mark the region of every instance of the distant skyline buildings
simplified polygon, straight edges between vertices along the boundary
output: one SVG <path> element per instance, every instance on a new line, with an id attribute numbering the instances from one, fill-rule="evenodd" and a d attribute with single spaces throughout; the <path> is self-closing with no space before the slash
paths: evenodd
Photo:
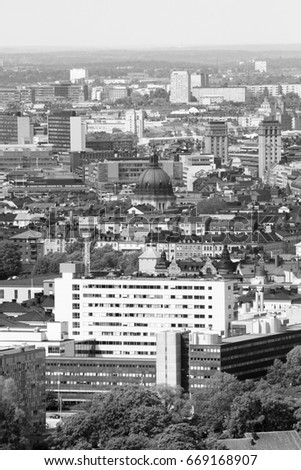
<path id="1" fill-rule="evenodd" d="M 190 73 L 186 70 L 181 70 L 179 71 L 175 71 L 171 72 L 170 83 L 170 102 L 176 104 L 189 103 L 191 98 L 191 84 Z"/>

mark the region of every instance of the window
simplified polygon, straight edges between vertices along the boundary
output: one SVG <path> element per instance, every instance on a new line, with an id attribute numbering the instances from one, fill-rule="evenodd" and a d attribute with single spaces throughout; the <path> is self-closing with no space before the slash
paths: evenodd
<path id="1" fill-rule="evenodd" d="M 72 306 L 73 309 L 80 309 L 80 304 L 78 303 L 73 303 Z"/>
<path id="2" fill-rule="evenodd" d="M 80 299 L 80 295 L 78 294 L 73 294 L 72 297 L 73 300 L 79 300 Z"/>
<path id="3" fill-rule="evenodd" d="M 4 289 L 0 289 L 0 299 L 4 299 Z"/>
<path id="4" fill-rule="evenodd" d="M 14 290 L 14 299 L 16 299 L 17 301 L 18 297 L 18 290 L 16 290 L 18 289 Z"/>
<path id="5" fill-rule="evenodd" d="M 77 284 L 73 284 L 72 286 L 72 290 L 80 290 L 80 286 Z"/>
<path id="6" fill-rule="evenodd" d="M 72 312 L 72 318 L 75 319 L 79 319 L 80 317 L 80 312 Z"/>
<path id="7" fill-rule="evenodd" d="M 80 322 L 73 322 L 72 325 L 73 328 L 80 328 Z"/>

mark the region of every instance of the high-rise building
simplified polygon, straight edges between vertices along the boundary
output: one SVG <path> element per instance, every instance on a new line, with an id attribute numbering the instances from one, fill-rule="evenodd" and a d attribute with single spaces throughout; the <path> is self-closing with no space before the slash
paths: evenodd
<path id="1" fill-rule="evenodd" d="M 213 121 L 209 122 L 206 130 L 204 139 L 205 149 L 205 154 L 213 154 L 217 163 L 219 159 L 222 164 L 227 164 L 228 160 L 228 132 L 227 123 L 222 121 Z"/>
<path id="2" fill-rule="evenodd" d="M 170 90 L 170 103 L 188 103 L 190 100 L 191 86 L 190 75 L 188 71 L 174 71 L 171 73 Z"/>
<path id="3" fill-rule="evenodd" d="M 86 123 L 81 120 L 83 119 L 79 116 L 73 116 L 71 117 L 70 118 L 70 150 L 73 152 L 78 152 L 85 151 L 86 147 Z"/>
<path id="4" fill-rule="evenodd" d="M 143 138 L 144 128 L 144 111 L 142 110 L 135 110 L 134 109 L 126 111 L 125 116 L 125 132 L 130 132 L 136 135 L 137 135 L 138 139 Z"/>
<path id="5" fill-rule="evenodd" d="M 269 172 L 270 168 L 274 163 L 278 163 L 281 159 L 281 124 L 278 120 L 268 119 L 263 121 L 262 121 L 259 127 L 258 141 L 259 153 L 259 159 L 258 176 L 263 180 L 269 182 Z"/>
<path id="6" fill-rule="evenodd" d="M 30 119 L 26 116 L 22 116 L 14 114 L 10 115 L 6 114 L 0 114 L 0 144 L 20 144 L 22 145 L 27 144 L 31 144 L 33 141 L 33 129 L 30 123 Z"/>
<path id="7" fill-rule="evenodd" d="M 48 116 L 48 142 L 52 145 L 55 151 L 85 151 L 86 129 L 84 121 L 83 123 L 81 117 L 76 116 L 75 111 L 61 111 Z"/>
<path id="8" fill-rule="evenodd" d="M 70 80 L 72 83 L 76 83 L 80 81 L 82 81 L 88 79 L 88 70 L 84 68 L 80 68 L 82 69 L 71 69 L 70 72 Z"/>

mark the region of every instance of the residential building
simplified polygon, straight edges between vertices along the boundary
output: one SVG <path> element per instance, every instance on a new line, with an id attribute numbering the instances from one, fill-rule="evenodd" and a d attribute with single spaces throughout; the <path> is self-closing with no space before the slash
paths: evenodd
<path id="1" fill-rule="evenodd" d="M 30 230 L 21 233 L 13 236 L 9 239 L 18 245 L 21 253 L 21 262 L 24 264 L 34 264 L 37 260 L 39 256 L 43 256 L 43 243 L 41 243 L 42 237 L 43 239 L 41 232 Z"/>
<path id="2" fill-rule="evenodd" d="M 139 139 L 143 138 L 144 128 L 144 112 L 141 108 L 141 110 L 135 110 L 134 109 L 126 111 L 125 116 L 125 132 L 130 132 L 136 135 Z"/>
<path id="3" fill-rule="evenodd" d="M 264 84 L 262 85 L 249 85 L 246 87 L 249 93 L 254 94 L 252 95 L 261 94 L 265 94 L 266 92 L 270 95 L 276 97 L 280 95 L 281 95 L 281 85 L 277 84 L 278 85 L 272 84 Z"/>
<path id="4" fill-rule="evenodd" d="M 270 175 L 269 177 L 270 170 L 272 165 L 280 162 L 281 156 L 281 125 L 278 121 L 270 119 L 262 121 L 259 127 L 258 147 L 259 149 L 258 165 L 259 165 L 258 175 L 261 180 L 269 182 Z"/>
<path id="5" fill-rule="evenodd" d="M 190 82 L 190 75 L 188 71 L 174 71 L 171 73 L 170 86 L 170 103 L 186 103 L 190 102 L 191 87 Z"/>

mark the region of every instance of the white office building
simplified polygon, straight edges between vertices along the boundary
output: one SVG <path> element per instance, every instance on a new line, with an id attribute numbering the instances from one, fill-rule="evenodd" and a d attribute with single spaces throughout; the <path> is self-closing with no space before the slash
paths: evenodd
<path id="1" fill-rule="evenodd" d="M 55 321 L 68 322 L 70 338 L 95 340 L 97 353 L 105 357 L 136 357 L 147 358 L 156 355 L 156 334 L 164 330 L 187 329 L 193 332 L 200 332 L 211 330 L 227 336 L 231 322 L 234 318 L 234 279 L 179 277 L 121 277 L 83 278 L 77 263 L 66 263 L 61 265 L 62 278 L 55 278 Z"/>

